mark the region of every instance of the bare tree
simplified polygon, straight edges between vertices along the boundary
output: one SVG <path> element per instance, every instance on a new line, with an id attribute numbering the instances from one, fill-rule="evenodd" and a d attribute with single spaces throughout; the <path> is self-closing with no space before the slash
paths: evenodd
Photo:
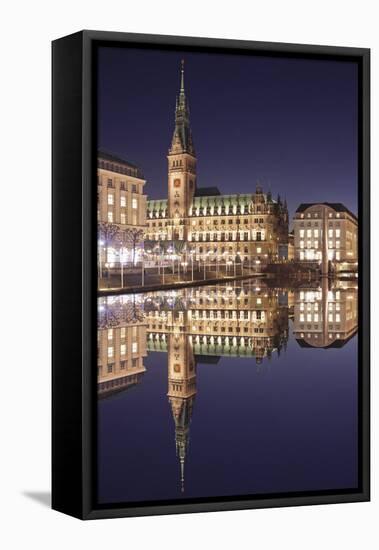
<path id="1" fill-rule="evenodd" d="M 104 244 L 107 250 L 109 246 L 114 246 L 117 240 L 119 240 L 121 235 L 120 232 L 119 227 L 115 224 L 110 223 L 106 222 L 99 222 L 98 225 L 98 236 L 99 240 L 103 242 L 99 251 L 100 252 L 99 257 L 99 274 L 102 278 L 102 256 L 101 252 L 103 244 Z M 105 258 L 105 263 L 107 262 L 107 258 Z M 109 276 L 109 269 L 108 274 Z"/>
<path id="2" fill-rule="evenodd" d="M 120 237 L 120 231 L 119 227 L 115 224 L 110 223 L 106 222 L 100 222 L 98 225 L 98 235 L 100 240 L 104 241 L 105 246 L 109 246 L 113 244 L 118 237 Z"/>
<path id="3" fill-rule="evenodd" d="M 143 241 L 144 231 L 144 230 L 136 227 L 132 227 L 130 228 L 129 228 L 124 231 L 125 239 L 126 242 L 129 243 L 132 250 L 132 262 L 134 266 L 136 262 L 136 248 L 139 243 Z"/>

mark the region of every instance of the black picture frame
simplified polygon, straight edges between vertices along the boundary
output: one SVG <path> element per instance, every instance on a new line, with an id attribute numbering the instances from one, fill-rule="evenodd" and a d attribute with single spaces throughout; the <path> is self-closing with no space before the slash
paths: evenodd
<path id="1" fill-rule="evenodd" d="M 258 508 L 366 501 L 370 499 L 370 204 L 370 53 L 369 49 L 166 36 L 94 31 L 88 29 L 52 42 L 52 91 L 53 97 L 52 150 L 53 210 L 52 291 L 52 348 L 52 508 L 81 519 L 89 519 Z M 360 487 L 355 491 L 299 493 L 219 499 L 211 498 L 205 501 L 165 503 L 144 502 L 138 505 L 100 507 L 96 505 L 95 475 L 96 471 L 96 371 L 93 367 L 96 362 L 96 196 L 94 183 L 96 175 L 96 113 L 94 100 L 96 72 L 94 57 L 97 46 L 105 44 L 124 47 L 137 46 L 142 48 L 181 49 L 248 54 L 304 57 L 310 59 L 348 59 L 357 61 L 359 66 L 359 149 L 358 156 L 359 178 L 359 349 L 359 455 Z"/>

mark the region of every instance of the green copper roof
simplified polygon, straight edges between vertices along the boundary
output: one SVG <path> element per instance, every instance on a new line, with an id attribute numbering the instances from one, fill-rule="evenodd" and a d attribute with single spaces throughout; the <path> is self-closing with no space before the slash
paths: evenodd
<path id="1" fill-rule="evenodd" d="M 154 211 L 157 210 L 163 209 L 167 209 L 167 203 L 168 203 L 167 199 L 158 199 L 156 200 L 148 200 L 147 203 L 147 209 Z"/>

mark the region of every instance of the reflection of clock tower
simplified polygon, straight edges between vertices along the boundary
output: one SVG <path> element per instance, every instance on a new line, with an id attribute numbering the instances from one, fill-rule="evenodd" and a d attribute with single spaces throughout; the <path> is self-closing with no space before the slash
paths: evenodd
<path id="1" fill-rule="evenodd" d="M 196 186 L 196 159 L 189 119 L 189 109 L 184 88 L 184 60 L 181 63 L 181 81 L 179 97 L 177 96 L 175 116 L 175 127 L 171 145 L 168 155 L 168 215 L 173 221 L 174 228 L 173 229 L 172 239 L 177 240 L 186 240 L 186 220 L 192 202 Z"/>
<path id="2" fill-rule="evenodd" d="M 181 477 L 181 490 L 184 491 L 184 467 L 189 441 L 189 430 L 194 402 L 196 393 L 196 367 L 192 347 L 192 343 L 188 334 L 178 333 L 175 332 L 168 335 L 168 395 L 175 424 L 175 439 L 177 455 L 180 463 Z"/>

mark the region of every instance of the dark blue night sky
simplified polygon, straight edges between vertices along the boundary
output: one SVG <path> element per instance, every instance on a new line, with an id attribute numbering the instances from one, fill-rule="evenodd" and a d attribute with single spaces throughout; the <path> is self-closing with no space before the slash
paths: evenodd
<path id="1" fill-rule="evenodd" d="M 357 64 L 350 62 L 279 58 L 102 47 L 99 51 L 99 147 L 125 158 L 142 169 L 147 180 L 146 192 L 150 198 L 167 198 L 167 153 L 173 133 L 175 100 L 179 85 L 180 59 L 185 59 L 185 83 L 191 111 L 191 123 L 198 161 L 198 183 L 199 187 L 218 186 L 222 193 L 255 191 L 257 180 L 276 197 L 277 193 L 287 198 L 291 217 L 300 202 L 341 202 L 357 214 L 357 127 L 358 75 Z"/>

